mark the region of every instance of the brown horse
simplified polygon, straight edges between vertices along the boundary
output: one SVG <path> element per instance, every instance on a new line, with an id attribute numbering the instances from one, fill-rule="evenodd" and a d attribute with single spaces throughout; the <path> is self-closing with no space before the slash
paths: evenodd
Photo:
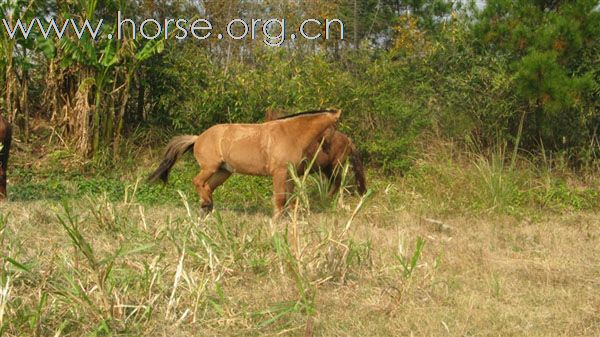
<path id="1" fill-rule="evenodd" d="M 288 165 L 298 168 L 306 157 L 309 146 L 322 136 L 331 126 L 335 125 L 341 114 L 341 110 L 320 110 L 296 114 L 287 118 L 258 124 L 221 124 L 213 126 L 197 136 L 188 135 L 175 137 L 167 146 L 163 160 L 159 166 L 148 178 L 151 181 L 161 180 L 166 182 L 171 169 L 180 156 L 193 148 L 194 155 L 201 168 L 200 173 L 192 180 L 202 201 L 202 210 L 211 211 L 213 204 L 212 192 L 226 181 L 232 173 L 239 173 L 248 175 L 271 176 L 273 180 L 275 216 L 280 216 L 286 203 L 286 196 L 293 188 L 288 179 Z"/>
<path id="2" fill-rule="evenodd" d="M 312 168 L 312 172 L 323 172 L 331 183 L 329 194 L 330 196 L 334 194 L 339 190 L 341 183 L 341 170 L 345 162 L 349 159 L 352 165 L 357 186 L 357 190 L 360 195 L 366 194 L 366 181 L 361 157 L 351 139 L 345 134 L 331 127 L 330 132 L 326 132 L 308 147 L 306 154 L 307 158 L 312 158 L 316 155 L 315 161 Z M 266 115 L 266 120 L 270 121 L 287 117 L 278 117 L 279 111 L 268 109 Z M 299 174 L 303 174 L 303 167 L 300 167 Z M 318 150 L 321 145 L 321 151 Z"/>
<path id="3" fill-rule="evenodd" d="M 12 132 L 11 127 L 7 120 L 0 115 L 0 201 L 7 197 L 6 182 L 7 167 L 8 163 Z"/>

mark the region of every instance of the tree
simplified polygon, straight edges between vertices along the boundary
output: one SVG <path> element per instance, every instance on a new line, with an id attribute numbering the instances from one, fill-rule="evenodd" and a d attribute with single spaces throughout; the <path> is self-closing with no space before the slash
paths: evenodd
<path id="1" fill-rule="evenodd" d="M 600 13 L 597 8 L 597 1 L 593 0 L 559 1 L 525 0 L 516 1 L 490 0 L 482 11 L 477 14 L 477 21 L 472 28 L 481 49 L 485 51 L 491 51 L 511 62 L 515 82 L 514 89 L 523 107 L 523 116 L 512 116 L 514 130 L 523 130 L 516 138 L 522 140 L 522 145 L 530 149 L 542 147 L 553 150 L 563 150 L 574 149 L 578 151 L 590 143 L 591 137 L 597 137 L 595 126 L 598 121 L 598 95 L 599 75 L 597 65 L 600 49 L 597 40 L 600 35 Z"/>
<path id="2" fill-rule="evenodd" d="M 136 40 L 127 35 L 120 39 L 108 39 L 108 34 L 116 35 L 116 24 L 114 18 L 106 20 L 99 38 L 93 40 L 88 33 L 80 37 L 71 35 L 61 39 L 55 39 L 51 52 L 45 53 L 49 64 L 48 75 L 49 83 L 45 97 L 49 97 L 53 108 L 52 119 L 60 125 L 68 139 L 72 139 L 80 153 L 87 155 L 96 155 L 102 151 L 111 153 L 113 158 L 117 156 L 124 125 L 124 120 L 130 96 L 130 88 L 133 77 L 140 65 L 153 55 L 163 49 L 164 43 L 163 39 L 146 41 L 142 39 Z M 127 13 L 129 9 L 124 1 L 106 1 L 100 6 L 97 1 L 78 0 L 59 4 L 56 8 L 58 18 L 69 18 L 78 20 L 81 25 L 86 19 L 93 23 L 97 20 L 100 13 L 108 12 L 114 15 L 115 9 Z"/>

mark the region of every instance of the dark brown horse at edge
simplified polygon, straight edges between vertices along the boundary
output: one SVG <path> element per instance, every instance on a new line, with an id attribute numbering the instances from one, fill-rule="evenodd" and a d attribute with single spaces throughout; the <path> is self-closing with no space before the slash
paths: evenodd
<path id="1" fill-rule="evenodd" d="M 325 132 L 335 125 L 341 115 L 341 110 L 321 110 L 300 113 L 281 119 L 258 124 L 219 124 L 211 127 L 199 135 L 188 135 L 174 137 L 167 146 L 164 157 L 158 168 L 148 177 L 149 181 L 161 180 L 166 183 L 171 169 L 180 156 L 191 149 L 202 171 L 192 180 L 202 201 L 202 209 L 209 212 L 213 206 L 212 195 L 215 189 L 226 181 L 234 173 L 262 176 L 272 176 L 273 182 L 274 217 L 278 217 L 283 211 L 288 194 L 292 191 L 293 186 L 288 178 L 288 165 L 298 168 L 306 157 L 310 146 L 323 136 Z"/>
<path id="2" fill-rule="evenodd" d="M 7 167 L 8 163 L 10 146 L 11 146 L 12 130 L 10 125 L 4 117 L 0 116 L 0 201 L 4 200 L 7 196 L 6 183 L 7 185 Z"/>
<path id="3" fill-rule="evenodd" d="M 351 139 L 345 134 L 331 127 L 330 132 L 326 132 L 318 139 L 309 146 L 306 155 L 309 160 L 316 156 L 311 172 L 321 172 L 327 177 L 331 184 L 328 194 L 331 196 L 339 190 L 341 183 L 341 171 L 345 163 L 349 158 L 352 165 L 353 170 L 358 193 L 363 196 L 366 192 L 366 180 L 361 157 Z M 281 119 L 287 117 L 279 117 L 280 111 L 271 109 L 268 109 L 266 113 L 266 121 Z M 303 173 L 302 167 L 299 174 Z M 318 150 L 321 145 L 321 151 Z"/>

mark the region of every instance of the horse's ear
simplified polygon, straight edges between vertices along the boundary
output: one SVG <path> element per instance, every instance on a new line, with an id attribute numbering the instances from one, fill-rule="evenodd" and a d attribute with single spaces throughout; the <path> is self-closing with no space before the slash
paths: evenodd
<path id="1" fill-rule="evenodd" d="M 341 109 L 335 109 L 335 113 L 334 111 L 336 119 L 339 119 L 341 115 L 342 111 Z"/>
<path id="2" fill-rule="evenodd" d="M 265 121 L 272 121 L 273 119 L 273 110 L 271 108 L 267 108 L 265 115 Z"/>
<path id="3" fill-rule="evenodd" d="M 265 116 L 265 121 L 272 121 L 277 119 L 279 115 L 276 111 L 278 110 L 271 108 L 267 108 Z"/>

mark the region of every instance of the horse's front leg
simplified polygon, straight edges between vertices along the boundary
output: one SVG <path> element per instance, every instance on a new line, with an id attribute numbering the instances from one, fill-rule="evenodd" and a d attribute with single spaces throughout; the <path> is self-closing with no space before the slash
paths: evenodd
<path id="1" fill-rule="evenodd" d="M 278 218 L 282 215 L 286 202 L 287 198 L 288 186 L 288 174 L 286 169 L 282 169 L 277 171 L 272 175 L 273 179 L 273 195 L 274 211 L 273 218 Z"/>
<path id="2" fill-rule="evenodd" d="M 344 173 L 344 164 L 347 160 L 348 155 L 344 152 L 337 155 L 333 158 L 332 163 L 327 170 L 327 175 L 330 182 L 330 188 L 328 192 L 328 197 L 332 198 L 335 194 L 339 192 L 341 185 L 342 180 L 342 176 Z"/>
<path id="3" fill-rule="evenodd" d="M 331 198 L 340 190 L 342 176 L 341 178 L 341 174 L 339 171 L 334 173 L 329 177 L 330 185 L 330 187 L 328 193 L 328 197 Z"/>

